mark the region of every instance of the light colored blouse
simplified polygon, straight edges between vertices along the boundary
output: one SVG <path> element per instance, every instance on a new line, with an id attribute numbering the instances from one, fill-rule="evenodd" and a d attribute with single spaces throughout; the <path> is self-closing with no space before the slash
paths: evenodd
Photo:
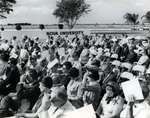
<path id="1" fill-rule="evenodd" d="M 80 85 L 81 87 L 81 83 L 80 79 L 76 80 L 72 80 L 68 83 L 67 90 L 68 99 L 73 100 L 78 100 L 79 98 L 78 93 Z"/>
<path id="2" fill-rule="evenodd" d="M 123 98 L 120 96 L 118 96 L 114 98 L 110 101 L 111 102 L 107 104 L 106 97 L 107 99 L 107 94 L 105 94 L 102 99 L 100 103 L 102 107 L 102 111 L 103 109 L 101 116 L 100 114 L 101 118 L 118 118 L 120 114 L 120 112 L 121 112 L 123 108 L 124 102 Z"/>

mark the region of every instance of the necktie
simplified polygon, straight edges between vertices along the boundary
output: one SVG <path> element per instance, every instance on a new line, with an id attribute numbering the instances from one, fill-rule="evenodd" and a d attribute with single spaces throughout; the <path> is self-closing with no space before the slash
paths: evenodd
<path id="1" fill-rule="evenodd" d="M 55 114 L 55 113 L 58 109 L 58 107 L 54 110 L 53 114 Z"/>

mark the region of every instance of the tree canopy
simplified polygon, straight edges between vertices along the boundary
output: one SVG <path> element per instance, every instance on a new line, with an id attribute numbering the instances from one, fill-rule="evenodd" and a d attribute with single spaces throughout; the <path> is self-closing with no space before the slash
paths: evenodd
<path id="1" fill-rule="evenodd" d="M 134 14 L 133 12 L 133 14 L 129 13 L 127 13 L 122 17 L 127 20 L 126 21 L 125 23 L 129 24 L 133 25 L 131 24 L 135 25 L 139 24 L 138 17 L 139 19 L 139 15 L 138 14 Z"/>
<path id="2" fill-rule="evenodd" d="M 16 26 L 16 30 L 21 30 L 22 29 L 21 25 L 17 24 Z"/>
<path id="3" fill-rule="evenodd" d="M 39 29 L 44 30 L 42 29 L 46 29 L 45 28 L 44 24 L 39 24 Z"/>
<path id="4" fill-rule="evenodd" d="M 141 17 L 141 19 L 143 19 L 142 23 L 150 23 L 150 12 L 149 10 L 146 14 Z"/>
<path id="5" fill-rule="evenodd" d="M 11 13 L 9 12 L 13 11 L 12 7 L 14 6 L 12 5 L 16 3 L 16 0 L 0 0 L 0 18 L 6 18 L 6 16 L 4 15 Z"/>
<path id="6" fill-rule="evenodd" d="M 85 3 L 85 1 L 83 0 L 61 0 L 61 1 L 56 3 L 56 7 L 58 7 L 54 10 L 53 15 L 55 15 L 57 19 L 58 18 L 59 18 L 59 22 L 66 23 L 71 30 L 82 15 L 83 17 L 86 13 L 87 15 L 90 10 L 90 4 Z"/>

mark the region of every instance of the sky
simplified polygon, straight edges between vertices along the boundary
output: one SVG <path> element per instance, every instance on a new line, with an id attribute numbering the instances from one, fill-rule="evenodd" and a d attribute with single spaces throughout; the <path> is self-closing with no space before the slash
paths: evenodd
<path id="1" fill-rule="evenodd" d="M 80 18 L 77 23 L 86 24 L 91 24 L 95 23 L 104 24 L 109 24 L 113 23 L 120 24 L 125 23 L 125 20 L 123 18 L 123 16 L 127 13 L 132 13 L 139 14 L 139 19 L 141 22 L 141 16 L 145 14 L 146 14 L 146 12 L 150 11 L 150 0 L 85 0 L 85 2 L 91 5 L 90 10 L 91 8 L 91 11 L 83 17 Z M 56 1 L 61 1 L 59 0 L 15 0 L 18 2 L 13 6 L 13 10 L 15 10 L 8 15 L 6 15 L 8 19 L 0 19 L 0 24 L 15 23 L 23 23 L 42 24 L 56 24 L 58 23 L 58 19 L 52 14 L 53 12 L 56 8 Z"/>

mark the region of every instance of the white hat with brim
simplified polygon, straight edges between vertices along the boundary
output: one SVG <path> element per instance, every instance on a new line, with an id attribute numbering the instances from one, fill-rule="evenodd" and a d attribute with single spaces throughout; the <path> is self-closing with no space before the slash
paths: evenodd
<path id="1" fill-rule="evenodd" d="M 120 76 L 121 78 L 125 78 L 130 80 L 134 78 L 133 74 L 129 72 L 123 72 Z"/>
<path id="2" fill-rule="evenodd" d="M 97 55 L 97 51 L 93 49 L 91 49 L 90 52 L 92 55 Z"/>
<path id="3" fill-rule="evenodd" d="M 110 57 L 111 54 L 108 52 L 107 52 L 103 54 L 105 55 L 103 56 Z"/>
<path id="4" fill-rule="evenodd" d="M 119 67 L 121 63 L 119 62 L 121 61 L 115 60 L 112 62 L 112 65 L 118 66 Z"/>
<path id="5" fill-rule="evenodd" d="M 125 62 L 121 64 L 122 69 L 123 68 L 126 68 L 130 71 L 132 67 L 132 64 Z"/>
<path id="6" fill-rule="evenodd" d="M 145 66 L 139 65 L 135 65 L 134 67 L 133 65 L 132 71 L 136 71 L 141 72 L 143 73 L 145 70 Z"/>
<path id="7" fill-rule="evenodd" d="M 118 58 L 118 54 L 113 54 L 112 53 L 111 58 L 113 58 L 117 59 Z"/>
<path id="8" fill-rule="evenodd" d="M 135 38 L 138 40 L 146 39 L 142 36 L 136 36 Z"/>

